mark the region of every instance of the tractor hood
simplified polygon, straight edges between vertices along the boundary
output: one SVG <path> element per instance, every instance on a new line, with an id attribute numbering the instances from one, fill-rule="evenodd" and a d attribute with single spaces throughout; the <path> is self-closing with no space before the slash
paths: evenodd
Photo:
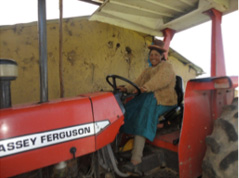
<path id="1" fill-rule="evenodd" d="M 173 29 L 177 32 L 187 29 L 205 22 L 210 20 L 210 17 L 204 13 L 204 12 L 209 10 L 213 8 L 225 14 L 238 10 L 238 0 L 105 0 L 107 1 L 100 0 L 96 0 L 103 3 L 101 5 L 89 19 L 93 21 L 98 21 L 125 28 L 154 36 L 163 36 L 163 30 L 167 28 Z M 86 0 L 89 2 L 94 0 Z"/>

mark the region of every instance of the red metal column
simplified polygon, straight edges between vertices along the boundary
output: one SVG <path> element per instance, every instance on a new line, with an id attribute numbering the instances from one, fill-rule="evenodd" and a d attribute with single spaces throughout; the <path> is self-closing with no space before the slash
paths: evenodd
<path id="1" fill-rule="evenodd" d="M 164 40 L 163 40 L 165 44 L 164 47 L 167 51 L 166 50 L 165 56 L 166 60 L 168 58 L 169 46 L 172 39 L 176 31 L 175 31 L 171 29 L 167 28 L 168 29 L 163 30 L 164 38 Z"/>
<path id="2" fill-rule="evenodd" d="M 216 10 L 216 9 L 212 9 L 206 12 L 211 18 L 212 20 L 212 31 L 211 58 L 211 77 L 220 76 L 225 76 L 226 74 L 224 58 L 223 45 L 221 27 L 221 23 L 222 13 Z"/>

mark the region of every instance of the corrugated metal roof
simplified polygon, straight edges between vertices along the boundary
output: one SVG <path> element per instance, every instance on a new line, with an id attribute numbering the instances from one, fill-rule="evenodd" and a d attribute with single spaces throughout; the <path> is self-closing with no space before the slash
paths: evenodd
<path id="1" fill-rule="evenodd" d="M 238 0 L 108 0 L 103 3 L 91 17 L 90 20 L 94 20 L 129 29 L 136 31 L 154 36 L 163 36 L 162 30 L 169 28 L 174 30 L 177 32 L 187 29 L 194 26 L 210 20 L 209 16 L 203 13 L 211 8 L 215 8 L 224 14 L 234 11 L 238 9 Z M 98 2 L 103 2 L 103 0 L 98 0 Z"/>

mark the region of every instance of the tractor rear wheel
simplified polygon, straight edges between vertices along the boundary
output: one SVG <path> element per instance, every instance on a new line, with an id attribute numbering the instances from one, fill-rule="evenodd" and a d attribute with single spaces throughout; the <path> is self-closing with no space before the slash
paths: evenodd
<path id="1" fill-rule="evenodd" d="M 216 120 L 214 124 L 214 128 L 212 134 L 206 138 L 207 150 L 203 162 L 202 167 L 203 171 L 202 178 L 237 178 L 238 170 L 238 101 L 236 97 L 233 101 L 232 105 L 226 106 L 223 110 L 221 117 Z"/>

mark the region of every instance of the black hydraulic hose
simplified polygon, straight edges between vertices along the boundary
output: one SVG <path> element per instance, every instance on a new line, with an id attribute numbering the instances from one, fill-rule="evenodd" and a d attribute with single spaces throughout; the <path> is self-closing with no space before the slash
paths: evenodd
<path id="1" fill-rule="evenodd" d="M 129 177 L 129 174 L 124 173 L 119 170 L 116 164 L 116 159 L 115 158 L 110 144 L 109 144 L 105 147 L 107 147 L 107 150 L 109 154 L 110 159 L 112 163 L 112 165 L 116 174 L 121 177 Z"/>

